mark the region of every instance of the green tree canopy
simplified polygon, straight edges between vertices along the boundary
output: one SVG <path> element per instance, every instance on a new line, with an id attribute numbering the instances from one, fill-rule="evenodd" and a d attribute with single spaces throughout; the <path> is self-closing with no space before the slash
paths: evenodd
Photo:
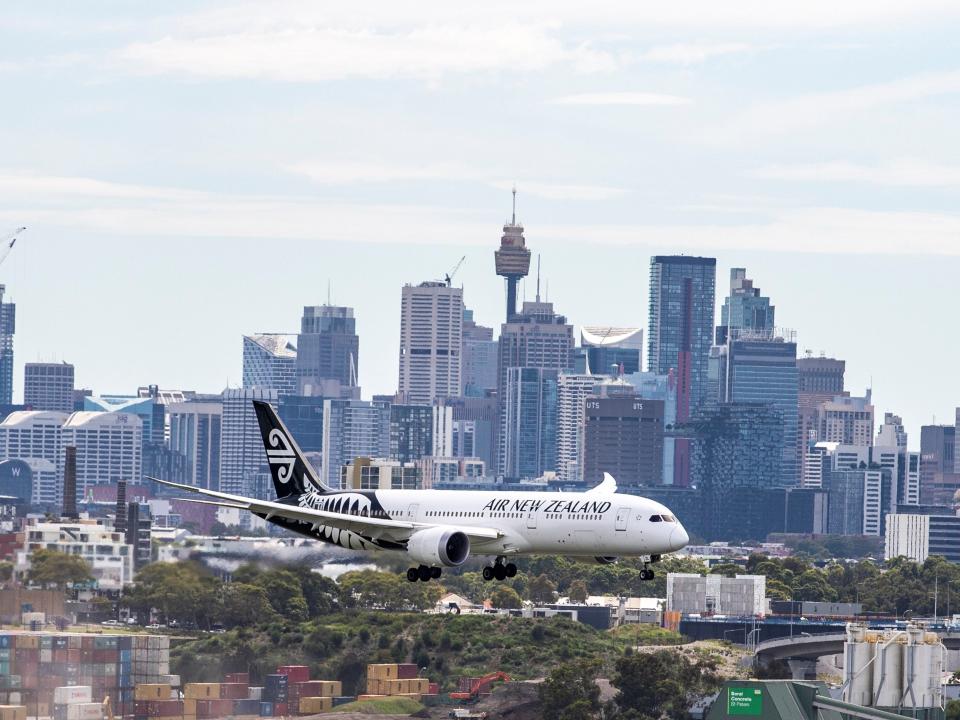
<path id="1" fill-rule="evenodd" d="M 519 594 L 514 590 L 508 586 L 502 585 L 498 585 L 490 592 L 490 599 L 494 607 L 505 609 L 517 609 L 522 607 L 522 600 Z"/>
<path id="2" fill-rule="evenodd" d="M 595 716 L 600 708 L 599 698 L 600 690 L 596 683 L 596 679 L 599 673 L 599 665 L 594 661 L 579 661 L 558 666 L 538 687 L 539 696 L 542 704 L 542 713 L 544 720 L 586 720 Z"/>
<path id="3" fill-rule="evenodd" d="M 528 596 L 534 603 L 552 603 L 555 599 L 556 586 L 546 574 L 541 574 L 530 581 L 528 588 Z"/>
<path id="4" fill-rule="evenodd" d="M 702 660 L 692 662 L 679 652 L 671 650 L 662 650 L 650 653 L 638 653 L 620 658 L 616 664 L 616 673 L 611 683 L 619 690 L 614 700 L 620 711 L 633 711 L 647 717 L 679 720 L 687 718 L 689 704 L 696 696 L 711 693 L 719 687 L 720 681 L 712 664 Z"/>
<path id="5" fill-rule="evenodd" d="M 588 589 L 586 583 L 581 580 L 575 580 L 570 586 L 568 593 L 569 600 L 573 603 L 581 604 L 585 602 L 588 596 Z"/>
<path id="6" fill-rule="evenodd" d="M 47 549 L 42 549 L 34 552 L 31 557 L 28 578 L 30 582 L 46 587 L 53 587 L 64 588 L 75 584 L 87 582 L 94 578 L 89 564 L 81 557 Z"/>

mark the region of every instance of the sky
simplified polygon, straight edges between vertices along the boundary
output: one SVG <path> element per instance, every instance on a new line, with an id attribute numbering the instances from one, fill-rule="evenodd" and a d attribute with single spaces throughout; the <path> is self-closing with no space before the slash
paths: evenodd
<path id="1" fill-rule="evenodd" d="M 955 282 L 960 273 L 960 58 L 955 51 L 960 4 L 947 0 L 645 2 L 371 0 L 367 2 L 165 2 L 10 0 L 0 15 L 0 82 L 6 102 L 0 120 L 0 233 L 27 226 L 0 272 L 9 299 L 17 303 L 15 399 L 22 397 L 22 362 L 63 360 L 75 364 L 77 385 L 102 393 L 130 393 L 145 384 L 210 392 L 240 384 L 242 334 L 297 331 L 302 307 L 332 300 L 355 308 L 361 341 L 359 374 L 365 397 L 396 390 L 401 285 L 440 278 L 466 256 L 455 278 L 480 323 L 497 327 L 504 313 L 504 282 L 493 274 L 493 258 L 515 184 L 528 245 L 542 262 L 542 291 L 573 324 L 647 326 L 649 256 L 656 254 L 705 254 L 718 258 L 718 314 L 730 267 L 742 266 L 777 307 L 777 325 L 796 329 L 799 350 L 846 359 L 848 389 L 857 394 L 872 385 L 877 411 L 902 414 L 916 448 L 921 423 L 951 423 L 960 400 Z"/>

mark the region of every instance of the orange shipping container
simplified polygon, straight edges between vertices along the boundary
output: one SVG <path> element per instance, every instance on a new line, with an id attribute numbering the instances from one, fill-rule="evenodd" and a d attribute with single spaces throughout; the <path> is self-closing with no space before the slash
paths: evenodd
<path id="1" fill-rule="evenodd" d="M 301 697 L 299 705 L 299 710 L 301 714 L 314 714 L 331 711 L 332 707 L 332 697 Z"/>
<path id="2" fill-rule="evenodd" d="M 26 707 L 18 705 L 0 705 L 0 720 L 26 720 Z"/>

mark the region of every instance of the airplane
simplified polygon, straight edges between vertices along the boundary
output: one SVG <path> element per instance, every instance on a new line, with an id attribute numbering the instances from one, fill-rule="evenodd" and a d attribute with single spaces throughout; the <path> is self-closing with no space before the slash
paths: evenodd
<path id="1" fill-rule="evenodd" d="M 645 497 L 618 494 L 615 479 L 605 472 L 602 483 L 584 492 L 536 492 L 453 490 L 335 489 L 327 486 L 304 457 L 295 440 L 268 402 L 253 402 L 277 497 L 275 501 L 261 500 L 153 478 L 158 483 L 211 498 L 207 500 L 184 498 L 190 501 L 239 508 L 293 532 L 352 550 L 404 552 L 415 564 L 405 574 L 410 582 L 438 579 L 443 569 L 461 566 L 471 554 L 496 559 L 481 570 L 485 582 L 515 577 L 518 567 L 509 559 L 529 555 L 557 555 L 597 564 L 612 564 L 622 556 L 642 558 L 642 580 L 655 577 L 649 565 L 658 562 L 664 554 L 680 550 L 690 541 L 687 532 L 667 507 Z"/>

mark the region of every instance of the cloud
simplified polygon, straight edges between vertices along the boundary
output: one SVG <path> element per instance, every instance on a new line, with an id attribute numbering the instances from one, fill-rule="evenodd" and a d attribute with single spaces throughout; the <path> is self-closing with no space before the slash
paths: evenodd
<path id="1" fill-rule="evenodd" d="M 558 97 L 550 101 L 554 104 L 565 105 L 621 105 L 644 106 L 673 106 L 691 104 L 691 99 L 673 95 L 665 94 L 626 91 L 619 92 L 583 93 Z"/>
<path id="2" fill-rule="evenodd" d="M 488 183 L 493 187 L 503 190 L 509 190 L 515 186 L 525 195 L 531 195 L 549 200 L 562 200 L 566 201 L 585 200 L 602 200 L 625 196 L 629 191 L 624 188 L 600 185 L 562 184 L 532 181 L 514 182 L 504 180 Z"/>
<path id="3" fill-rule="evenodd" d="M 764 179 L 807 182 L 855 182 L 887 186 L 920 187 L 951 187 L 960 186 L 960 166 L 939 165 L 911 159 L 902 159 L 881 164 L 871 165 L 837 162 L 785 165 L 771 165 L 751 171 L 749 175 Z"/>
<path id="4" fill-rule="evenodd" d="M 670 64 L 689 65 L 701 63 L 712 57 L 749 52 L 753 47 L 743 43 L 722 43 L 720 44 L 679 44 L 656 46 L 641 54 L 640 59 L 653 62 Z"/>

